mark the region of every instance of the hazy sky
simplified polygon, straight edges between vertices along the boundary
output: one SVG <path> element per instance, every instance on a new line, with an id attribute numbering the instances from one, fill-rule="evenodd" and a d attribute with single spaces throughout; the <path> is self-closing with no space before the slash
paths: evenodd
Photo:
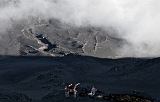
<path id="1" fill-rule="evenodd" d="M 0 3 L 1 4 L 0 11 L 0 31 L 4 33 L 6 29 L 9 29 L 9 24 L 15 21 L 19 21 L 24 19 L 28 19 L 30 16 L 37 17 L 41 16 L 46 19 L 53 18 L 58 19 L 63 22 L 68 23 L 75 26 L 86 26 L 86 25 L 102 27 L 107 30 L 110 30 L 111 26 L 115 30 L 117 35 L 113 36 L 119 37 L 126 40 L 129 44 L 126 44 L 120 49 L 117 52 L 121 54 L 125 54 L 125 56 L 136 57 L 155 57 L 160 56 L 160 28 L 160 0 L 1 0 Z M 4 5 L 5 1 L 13 1 L 12 3 Z"/>

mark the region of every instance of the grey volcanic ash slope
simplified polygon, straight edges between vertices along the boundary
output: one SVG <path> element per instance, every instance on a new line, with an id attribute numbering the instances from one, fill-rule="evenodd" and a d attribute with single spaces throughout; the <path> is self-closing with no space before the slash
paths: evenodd
<path id="1" fill-rule="evenodd" d="M 1 37 L 8 41 L 2 43 L 2 49 L 1 54 L 6 55 L 20 55 L 19 53 L 26 55 L 28 52 L 28 49 L 31 49 L 32 54 L 38 52 L 39 55 L 47 55 L 46 51 L 52 50 L 56 44 L 62 47 L 56 50 L 61 50 L 61 48 L 68 52 L 68 50 L 73 53 L 78 53 L 91 56 L 102 57 L 113 57 L 117 56 L 128 57 L 156 57 L 160 56 L 159 49 L 160 39 L 159 35 L 160 17 L 160 13 L 158 12 L 160 3 L 155 0 L 140 1 L 136 0 L 125 0 L 121 1 L 113 0 L 76 0 L 24 0 L 0 0 L 0 33 Z M 28 45 L 25 39 L 29 36 L 28 41 L 35 42 L 37 35 L 40 40 L 42 36 L 44 41 L 40 44 L 36 44 L 26 48 L 27 49 L 26 51 L 19 51 L 25 48 L 21 43 L 24 40 L 24 45 Z M 44 52 L 42 51 L 38 51 L 39 46 L 43 46 L 40 50 L 45 48 L 47 42 L 51 47 Z M 9 37 L 5 39 L 3 36 L 9 33 Z M 21 39 L 16 37 L 26 37 Z M 75 51 L 75 48 L 79 49 L 79 51 Z M 125 40 L 122 45 L 122 39 Z M 10 49 L 14 50 L 11 53 Z M 37 51 L 32 50 L 37 48 Z M 56 18 L 59 22 L 55 21 Z M 23 46 L 21 47 L 19 43 Z M 56 40 L 61 39 L 58 41 Z M 45 26 L 48 25 L 48 27 Z"/>
<path id="2" fill-rule="evenodd" d="M 113 58 L 118 57 L 118 53 L 117 55 L 116 50 L 117 49 L 122 45 L 122 40 L 115 38 L 112 37 L 107 34 L 108 32 L 101 28 L 95 27 L 76 27 L 70 26 L 66 24 L 63 24 L 57 20 L 53 20 L 45 21 L 41 21 L 33 23 L 30 25 L 25 26 L 26 21 L 22 21 L 17 24 L 12 24 L 13 28 L 8 30 L 4 36 L 3 34 L 3 39 L 0 40 L 1 44 L 1 52 L 0 50 L 1 55 L 20 55 L 24 56 L 31 55 L 42 55 L 47 56 L 45 55 L 57 56 L 61 56 L 65 55 L 69 53 L 75 53 L 83 55 L 99 57 L 105 57 L 103 58 L 109 57 Z"/>

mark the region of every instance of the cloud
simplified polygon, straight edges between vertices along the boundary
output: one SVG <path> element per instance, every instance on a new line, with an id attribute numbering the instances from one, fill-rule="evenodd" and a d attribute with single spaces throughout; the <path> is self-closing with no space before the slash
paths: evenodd
<path id="1" fill-rule="evenodd" d="M 0 24 L 1 22 L 0 30 L 5 31 L 9 26 L 8 24 L 14 21 L 18 21 L 20 20 L 27 19 L 31 16 L 36 17 L 42 17 L 46 19 L 54 18 L 66 23 L 76 26 L 93 26 L 102 27 L 109 31 L 111 27 L 116 31 L 116 35 L 111 34 L 111 36 L 118 37 L 123 39 L 129 42 L 125 44 L 116 52 L 126 57 L 156 57 L 160 56 L 159 48 L 160 42 L 160 14 L 159 9 L 160 11 L 160 1 L 156 0 L 144 0 L 146 1 L 138 0 L 8 0 L 13 2 L 0 7 Z M 4 2 L 6 0 L 2 0 L 0 3 Z"/>

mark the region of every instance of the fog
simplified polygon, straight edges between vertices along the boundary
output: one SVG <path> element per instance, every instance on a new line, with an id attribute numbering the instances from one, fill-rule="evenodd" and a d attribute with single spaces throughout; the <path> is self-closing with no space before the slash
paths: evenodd
<path id="1" fill-rule="evenodd" d="M 156 0 L 100 0 L 1 0 L 0 3 L 0 34 L 4 34 L 6 30 L 11 28 L 11 24 L 23 20 L 29 19 L 31 16 L 36 18 L 41 17 L 47 20 L 51 18 L 60 20 L 61 22 L 69 24 L 75 26 L 88 26 L 101 27 L 109 31 L 113 29 L 114 33 L 110 33 L 111 36 L 117 37 L 125 40 L 127 43 L 125 44 L 119 49 L 117 51 L 121 56 L 128 57 L 160 57 L 160 46 L 159 48 L 160 42 L 160 28 L 159 30 L 160 24 L 160 1 Z"/>

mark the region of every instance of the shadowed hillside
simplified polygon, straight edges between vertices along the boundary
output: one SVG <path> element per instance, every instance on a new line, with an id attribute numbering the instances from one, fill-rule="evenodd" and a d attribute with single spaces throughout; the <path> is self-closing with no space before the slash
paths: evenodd
<path id="1" fill-rule="evenodd" d="M 139 59 L 133 58 L 111 59 L 105 59 L 76 55 L 70 54 L 63 57 L 49 57 L 35 56 L 31 57 L 17 56 L 1 56 L 0 59 L 1 63 L 0 64 L 0 91 L 6 93 L 20 93 L 26 95 L 33 100 L 37 100 L 41 101 L 43 97 L 50 93 L 55 94 L 55 97 L 51 97 L 59 101 L 59 97 L 63 97 L 65 101 L 65 99 L 63 91 L 64 85 L 68 83 L 75 83 L 79 82 L 81 83 L 80 87 L 83 87 L 95 85 L 99 90 L 103 90 L 104 92 L 113 93 L 129 93 L 135 90 L 141 91 L 149 94 L 155 97 L 159 97 L 160 92 L 160 73 L 159 75 L 160 70 L 159 66 L 160 62 L 160 58 L 152 59 Z"/>

